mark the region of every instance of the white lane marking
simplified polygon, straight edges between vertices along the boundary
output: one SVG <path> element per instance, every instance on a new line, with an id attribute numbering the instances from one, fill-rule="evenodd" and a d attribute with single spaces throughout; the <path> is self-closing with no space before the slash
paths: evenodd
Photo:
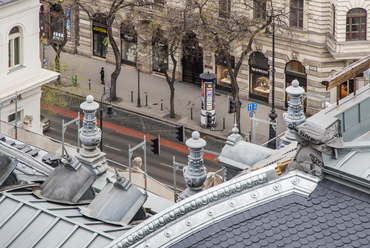
<path id="1" fill-rule="evenodd" d="M 170 168 L 173 168 L 173 166 L 163 163 L 159 163 L 162 165 Z"/>
<path id="2" fill-rule="evenodd" d="M 104 147 L 107 147 L 114 150 L 119 151 L 123 151 L 117 148 L 113 147 L 112 147 L 108 145 L 104 145 Z"/>

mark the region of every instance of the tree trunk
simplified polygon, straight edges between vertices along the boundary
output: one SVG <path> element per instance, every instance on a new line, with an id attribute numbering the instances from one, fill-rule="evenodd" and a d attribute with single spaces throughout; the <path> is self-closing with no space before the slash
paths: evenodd
<path id="1" fill-rule="evenodd" d="M 166 80 L 170 88 L 170 118 L 174 118 L 176 117 L 175 112 L 174 102 L 175 92 L 174 93 L 175 89 L 174 87 L 176 70 L 177 65 L 177 61 L 174 56 L 172 52 L 170 55 L 170 56 L 173 63 L 172 76 L 172 78 L 171 79 L 168 75 L 168 71 L 164 69 Z M 163 65 L 162 67 L 164 67 Z"/>
<path id="2" fill-rule="evenodd" d="M 120 73 L 121 69 L 121 55 L 118 47 L 116 42 L 113 37 L 112 31 L 112 27 L 113 21 L 115 19 L 110 19 L 108 25 L 108 37 L 114 53 L 115 57 L 115 69 L 111 75 L 111 99 L 112 101 L 116 101 L 117 99 L 116 89 L 117 83 L 117 79 Z"/>

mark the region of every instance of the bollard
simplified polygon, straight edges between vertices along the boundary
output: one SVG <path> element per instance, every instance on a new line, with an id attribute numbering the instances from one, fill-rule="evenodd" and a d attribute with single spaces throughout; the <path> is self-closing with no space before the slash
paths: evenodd
<path id="1" fill-rule="evenodd" d="M 91 90 L 91 79 L 89 79 L 89 90 Z"/>
<path id="2" fill-rule="evenodd" d="M 193 120 L 193 108 L 191 107 L 190 111 L 191 109 L 191 120 Z"/>
<path id="3" fill-rule="evenodd" d="M 131 91 L 131 102 L 133 102 L 133 91 Z"/>
<path id="4" fill-rule="evenodd" d="M 148 106 L 148 95 L 146 95 L 146 106 Z"/>
<path id="5" fill-rule="evenodd" d="M 225 117 L 223 117 L 223 130 L 225 130 Z"/>
<path id="6" fill-rule="evenodd" d="M 163 111 L 163 99 L 161 99 L 161 111 Z"/>

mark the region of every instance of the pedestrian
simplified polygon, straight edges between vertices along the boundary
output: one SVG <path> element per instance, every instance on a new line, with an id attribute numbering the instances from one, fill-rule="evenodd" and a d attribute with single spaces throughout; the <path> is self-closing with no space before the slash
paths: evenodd
<path id="1" fill-rule="evenodd" d="M 102 67 L 100 72 L 101 76 L 101 84 L 105 85 L 104 76 L 104 67 Z"/>

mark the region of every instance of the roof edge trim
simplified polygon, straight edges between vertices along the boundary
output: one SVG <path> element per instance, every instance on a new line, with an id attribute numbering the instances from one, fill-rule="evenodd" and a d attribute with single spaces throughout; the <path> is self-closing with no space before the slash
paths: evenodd
<path id="1" fill-rule="evenodd" d="M 106 247 L 130 247 L 135 244 L 135 247 L 164 247 L 171 246 L 195 232 L 201 230 L 204 226 L 209 225 L 236 214 L 276 199 L 292 194 L 308 197 L 316 187 L 319 181 L 318 178 L 299 171 L 293 171 L 272 180 L 268 180 L 268 174 L 275 173 L 276 164 L 269 166 L 234 179 L 219 185 L 208 190 L 197 194 L 180 202 L 169 209 L 158 214 L 132 229 L 119 238 L 118 238 Z"/>

